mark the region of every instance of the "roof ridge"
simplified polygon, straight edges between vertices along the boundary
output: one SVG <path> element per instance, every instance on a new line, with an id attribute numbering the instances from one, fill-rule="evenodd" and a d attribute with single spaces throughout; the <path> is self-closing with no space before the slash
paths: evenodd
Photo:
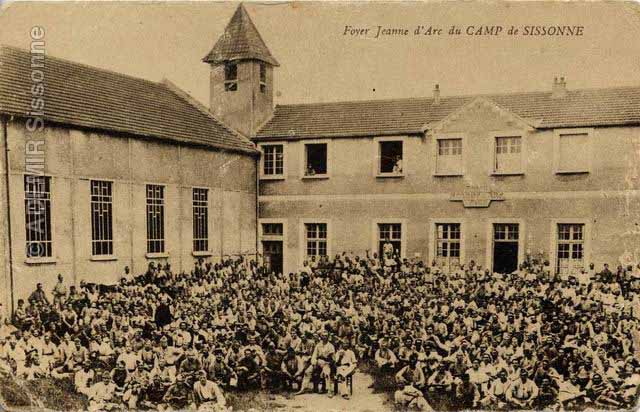
<path id="1" fill-rule="evenodd" d="M 116 70 L 108 69 L 84 63 L 78 62 L 65 58 L 59 57 L 45 53 L 46 59 L 51 59 L 67 64 L 74 66 L 78 66 L 91 69 L 97 71 L 131 79 L 137 81 L 141 81 L 155 85 L 161 85 L 160 82 L 115 71 Z M 15 46 L 7 45 L 0 44 L 0 50 L 8 49 L 22 53 L 27 54 L 31 53 L 26 49 Z"/>
<path id="2" fill-rule="evenodd" d="M 178 86 L 167 78 L 163 78 L 160 84 L 168 90 L 197 109 L 203 114 L 213 120 L 228 131 L 240 138 L 251 146 L 255 145 L 250 139 L 239 131 L 229 126 L 215 117 L 213 113 L 201 103 L 194 98 L 187 92 L 183 90 Z"/>
<path id="3" fill-rule="evenodd" d="M 290 107 L 313 106 L 361 103 L 374 103 L 397 102 L 420 101 L 426 101 L 433 100 L 433 97 L 424 96 L 422 97 L 408 97 L 376 99 L 358 99 L 339 101 L 320 102 L 300 103 L 277 104 L 276 107 Z M 496 97 L 522 95 L 547 94 L 551 94 L 551 90 L 545 91 L 538 90 L 536 91 L 525 91 L 497 93 L 489 93 L 469 94 L 442 96 L 440 100 L 453 99 L 473 98 L 482 97 L 487 98 Z M 587 91 L 617 90 L 624 89 L 640 89 L 640 85 L 627 85 L 625 86 L 599 87 L 590 88 L 572 89 L 567 90 L 568 94 Z"/>

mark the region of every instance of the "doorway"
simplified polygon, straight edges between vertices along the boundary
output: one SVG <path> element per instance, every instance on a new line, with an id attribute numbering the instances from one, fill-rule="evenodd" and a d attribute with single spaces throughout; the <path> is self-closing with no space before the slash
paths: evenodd
<path id="1" fill-rule="evenodd" d="M 497 223 L 493 225 L 493 272 L 502 273 L 511 273 L 518 269 L 519 237 L 519 224 L 511 224 Z"/>
<path id="2" fill-rule="evenodd" d="M 275 273 L 282 273 L 283 269 L 283 241 L 262 241 L 264 261 L 264 263 L 268 270 Z"/>

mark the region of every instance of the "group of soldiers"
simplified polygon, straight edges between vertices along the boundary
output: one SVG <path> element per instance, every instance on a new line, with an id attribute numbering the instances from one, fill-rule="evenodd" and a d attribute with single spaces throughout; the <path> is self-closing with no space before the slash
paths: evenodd
<path id="1" fill-rule="evenodd" d="M 359 364 L 373 364 L 375 379 L 392 382 L 388 388 L 398 406 L 418 409 L 483 407 L 491 409 L 572 408 L 582 405 L 625 407 L 635 403 L 640 382 L 640 268 L 620 268 L 615 272 L 588 268 L 575 276 L 551 274 L 544 262 L 528 261 L 512 274 L 495 274 L 473 263 L 448 267 L 388 255 L 381 259 L 375 254 L 361 257 L 346 253 L 307 261 L 296 273 L 275 273 L 253 261 L 228 259 L 216 264 L 197 261 L 191 273 L 174 273 L 169 265 L 150 265 L 146 273 L 133 277 L 127 269 L 119 285 L 82 284 L 67 288 L 61 275 L 50 297 L 39 285 L 26 302 L 19 301 L 11 319 L 6 319 L 0 329 L 0 368 L 26 380 L 47 377 L 72 380 L 77 392 L 87 396 L 89 410 L 122 409 L 199 409 L 221 411 L 228 409 L 226 394 L 230 391 L 260 390 L 298 394 L 313 391 L 350 398 L 352 378 Z"/>

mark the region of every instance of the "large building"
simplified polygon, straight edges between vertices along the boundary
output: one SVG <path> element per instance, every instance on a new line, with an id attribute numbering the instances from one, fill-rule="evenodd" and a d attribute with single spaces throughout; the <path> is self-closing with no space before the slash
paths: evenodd
<path id="1" fill-rule="evenodd" d="M 225 255 L 261 253 L 275 270 L 294 271 L 307 259 L 343 252 L 379 253 L 383 241 L 390 240 L 401 257 L 416 257 L 448 268 L 471 260 L 497 271 L 511 271 L 529 255 L 544 255 L 555 271 L 575 271 L 587 265 L 639 260 L 640 250 L 640 87 L 582 90 L 570 90 L 563 78 L 555 80 L 549 90 L 530 93 L 443 97 L 438 86 L 428 98 L 273 106 L 273 74 L 278 65 L 243 6 L 239 6 L 218 42 L 202 61 L 210 66 L 210 108 L 205 108 L 169 82 L 156 83 L 49 57 L 43 61 L 37 46 L 29 51 L 5 47 L 0 56 L 0 113 L 1 117 L 0 242 L 0 301 L 9 302 L 26 297 L 39 281 L 50 291 L 60 272 L 70 281 L 115 282 L 126 264 L 135 274 L 144 270 L 150 262 L 171 263 L 175 270 L 189 270 L 196 256 L 215 261 Z"/>

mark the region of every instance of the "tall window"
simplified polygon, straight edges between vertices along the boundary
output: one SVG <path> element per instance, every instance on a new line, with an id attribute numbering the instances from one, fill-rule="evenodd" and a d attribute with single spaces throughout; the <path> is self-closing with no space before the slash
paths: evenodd
<path id="1" fill-rule="evenodd" d="M 51 213 L 51 178 L 47 176 L 25 175 L 24 180 L 25 202 L 26 253 L 27 258 L 33 258 L 52 257 L 52 236 Z"/>
<path id="2" fill-rule="evenodd" d="M 509 137 L 496 137 L 495 154 L 495 161 L 494 170 L 498 173 L 517 173 L 522 171 L 522 151 L 521 136 L 511 136 Z"/>
<path id="3" fill-rule="evenodd" d="M 194 188 L 192 196 L 193 196 L 193 251 L 198 252 L 203 252 L 208 251 L 208 189 L 202 188 Z"/>
<path id="4" fill-rule="evenodd" d="M 259 75 L 260 79 L 260 90 L 261 94 L 266 92 L 267 84 L 266 73 L 267 75 L 267 68 L 265 63 L 260 63 L 260 71 Z"/>
<path id="5" fill-rule="evenodd" d="M 95 181 L 91 180 L 91 213 L 92 235 L 92 255 L 96 256 L 103 255 L 113 255 L 113 235 L 112 226 L 113 222 L 112 201 L 112 182 L 104 181 Z"/>
<path id="6" fill-rule="evenodd" d="M 461 224 L 457 223 L 436 223 L 436 242 L 435 259 L 438 266 L 450 268 L 460 264 L 461 240 Z"/>
<path id="7" fill-rule="evenodd" d="M 590 155 L 589 150 L 589 133 L 578 133 L 576 134 L 560 134 L 559 137 L 558 164 L 558 172 L 589 172 L 589 159 Z"/>
<path id="8" fill-rule="evenodd" d="M 316 258 L 327 255 L 327 223 L 305 223 L 306 239 L 306 255 L 308 258 L 315 256 Z"/>
<path id="9" fill-rule="evenodd" d="M 380 160 L 378 173 L 382 174 L 402 174 L 403 170 L 403 141 L 383 141 L 379 143 L 379 154 Z"/>
<path id="10" fill-rule="evenodd" d="M 164 225 L 164 186 L 158 185 L 146 185 L 146 201 L 147 223 L 147 253 L 163 253 L 165 250 Z"/>
<path id="11" fill-rule="evenodd" d="M 283 176 L 284 172 L 284 146 L 280 144 L 278 145 L 263 145 L 262 147 L 264 155 L 263 160 L 263 175 L 275 177 L 276 176 Z"/>
<path id="12" fill-rule="evenodd" d="M 237 64 L 229 62 L 224 65 L 224 81 L 225 91 L 237 91 L 237 78 L 238 80 Z"/>
<path id="13" fill-rule="evenodd" d="M 322 143 L 318 144 L 305 144 L 305 155 L 306 159 L 305 166 L 305 176 L 326 175 L 328 170 L 327 165 L 328 160 L 327 157 L 327 143 Z"/>
<path id="14" fill-rule="evenodd" d="M 556 272 L 562 274 L 575 274 L 584 268 L 584 224 L 558 224 L 557 231 L 557 263 Z"/>
<path id="15" fill-rule="evenodd" d="M 463 173 L 462 150 L 463 150 L 462 143 L 462 139 L 458 138 L 452 139 L 437 139 L 437 146 L 436 174 L 445 175 L 459 175 Z"/>
<path id="16" fill-rule="evenodd" d="M 384 257 L 385 253 L 385 244 L 391 244 L 393 248 L 392 255 L 401 256 L 402 244 L 402 225 L 399 223 L 378 223 L 378 243 L 379 248 L 378 252 L 380 257 Z"/>

